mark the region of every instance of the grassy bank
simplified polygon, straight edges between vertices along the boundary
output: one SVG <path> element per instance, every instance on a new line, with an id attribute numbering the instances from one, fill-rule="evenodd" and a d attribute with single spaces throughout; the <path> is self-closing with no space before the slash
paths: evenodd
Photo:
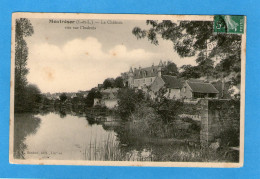
<path id="1" fill-rule="evenodd" d="M 166 162 L 170 161 L 175 162 L 238 162 L 238 152 L 234 151 L 230 151 L 227 149 L 214 150 L 209 148 L 202 148 L 198 147 L 190 146 L 186 143 L 179 143 L 175 141 L 169 140 L 166 144 L 165 142 L 156 144 L 152 143 L 147 143 L 143 141 L 139 141 L 135 140 L 136 144 L 133 143 L 125 145 L 121 145 L 112 135 L 108 135 L 105 141 L 91 140 L 85 149 L 84 156 L 85 160 L 108 161 L 162 161 Z"/>

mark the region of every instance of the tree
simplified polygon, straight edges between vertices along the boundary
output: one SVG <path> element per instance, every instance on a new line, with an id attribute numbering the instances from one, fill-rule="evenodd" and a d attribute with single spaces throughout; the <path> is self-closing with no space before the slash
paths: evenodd
<path id="1" fill-rule="evenodd" d="M 145 23 L 151 27 L 148 29 L 142 29 L 139 27 L 135 27 L 131 32 L 138 38 L 136 39 L 146 38 L 153 44 L 158 45 L 159 43 L 156 36 L 161 36 L 163 39 L 173 41 L 173 49 L 178 53 L 180 57 L 188 57 L 195 56 L 199 53 L 209 53 L 202 58 L 198 56 L 200 62 L 199 66 L 206 68 L 208 64 L 202 63 L 202 61 L 208 61 L 210 58 L 213 62 L 218 60 L 216 59 L 221 59 L 221 62 L 218 62 L 220 68 L 217 68 L 218 72 L 228 72 L 224 74 L 227 75 L 232 72 L 236 73 L 237 79 L 240 75 L 240 67 L 241 59 L 240 55 L 241 51 L 241 35 L 235 34 L 213 34 L 213 22 L 209 21 L 182 21 L 178 24 L 168 20 L 162 21 L 147 20 Z M 209 52 L 207 52 L 207 44 L 212 42 L 216 42 L 216 46 Z M 230 61 L 233 63 L 226 63 Z M 208 75 L 209 71 L 206 72 Z M 226 70 L 230 69 L 231 71 Z M 240 84 L 240 80 L 238 80 Z"/>
<path id="2" fill-rule="evenodd" d="M 23 111 L 23 105 L 26 103 L 25 98 L 25 93 L 27 82 L 26 75 L 28 74 L 28 70 L 26 66 L 27 65 L 28 53 L 28 49 L 27 44 L 23 37 L 26 37 L 31 36 L 34 32 L 33 27 L 29 20 L 25 18 L 18 18 L 20 19 L 16 19 L 15 34 L 15 112 L 19 112 Z"/>
<path id="3" fill-rule="evenodd" d="M 201 75 L 198 67 L 196 66 L 188 65 L 184 65 L 180 68 L 183 70 L 180 74 L 180 77 L 182 77 L 186 79 L 195 78 L 199 78 Z"/>
<path id="4" fill-rule="evenodd" d="M 166 67 L 162 69 L 162 74 L 164 75 L 168 75 L 177 76 L 179 74 L 177 65 L 175 63 L 168 61 L 168 63 Z"/>
<path id="5" fill-rule="evenodd" d="M 118 77 L 116 78 L 114 83 L 116 88 L 123 88 L 124 87 L 123 78 L 122 77 Z"/>
<path id="6" fill-rule="evenodd" d="M 108 88 L 113 88 L 115 85 L 115 80 L 112 78 L 108 78 L 104 80 L 103 84 L 103 88 L 107 89 Z"/>
<path id="7" fill-rule="evenodd" d="M 29 112 L 35 110 L 35 108 L 37 108 L 41 102 L 42 99 L 40 90 L 39 89 L 36 85 L 32 84 L 30 84 L 25 87 L 25 92 L 24 99 L 25 101 L 23 105 L 23 111 L 25 111 Z"/>
<path id="8" fill-rule="evenodd" d="M 60 101 L 63 103 L 66 101 L 67 97 L 68 96 L 64 93 L 63 93 L 58 97 L 60 97 Z"/>
<path id="9" fill-rule="evenodd" d="M 145 98 L 145 97 L 144 93 L 140 90 L 137 91 L 137 92 L 133 89 L 125 88 L 123 88 L 119 90 L 118 93 L 117 98 L 118 96 L 118 111 L 120 115 L 123 119 L 127 120 L 130 115 L 138 108 L 141 106 L 142 102 Z"/>
<path id="10" fill-rule="evenodd" d="M 96 98 L 100 99 L 102 98 L 102 94 L 97 90 L 94 88 L 92 88 L 88 94 L 86 98 L 85 103 L 87 107 L 93 107 L 94 103 L 94 99 Z"/>

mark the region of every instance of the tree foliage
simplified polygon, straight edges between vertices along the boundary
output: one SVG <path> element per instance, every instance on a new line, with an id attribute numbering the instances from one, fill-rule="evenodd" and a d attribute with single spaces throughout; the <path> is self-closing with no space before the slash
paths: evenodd
<path id="1" fill-rule="evenodd" d="M 28 112 L 32 111 L 36 108 L 39 107 L 39 103 L 40 104 L 42 99 L 41 92 L 37 86 L 33 84 L 30 84 L 25 87 L 24 99 L 23 108 L 23 112 Z"/>
<path id="2" fill-rule="evenodd" d="M 177 65 L 173 62 L 168 61 L 168 63 L 165 68 L 162 69 L 162 74 L 164 75 L 168 75 L 177 76 L 179 73 Z"/>
<path id="3" fill-rule="evenodd" d="M 115 78 L 109 78 L 105 79 L 102 85 L 102 87 L 106 89 L 109 88 L 122 88 L 124 87 L 123 78 L 120 76 L 114 79 Z"/>
<path id="4" fill-rule="evenodd" d="M 85 103 L 87 107 L 92 107 L 94 104 L 94 99 L 96 98 L 100 99 L 102 98 L 102 94 L 97 90 L 98 89 L 92 88 L 88 94 L 86 98 Z"/>
<path id="5" fill-rule="evenodd" d="M 133 89 L 125 88 L 123 88 L 119 90 L 118 93 L 117 98 L 118 96 L 118 111 L 120 115 L 123 119 L 127 119 L 136 109 L 136 108 L 141 107 L 138 105 L 142 105 L 142 101 L 143 101 L 145 97 L 144 93 L 140 90 L 137 91 L 137 92 Z"/>
<path id="6" fill-rule="evenodd" d="M 123 78 L 120 76 L 116 78 L 115 81 L 114 86 L 117 88 L 123 88 L 124 87 Z"/>
<path id="7" fill-rule="evenodd" d="M 201 75 L 197 66 L 188 65 L 184 65 L 180 68 L 183 70 L 180 74 L 180 76 L 186 79 L 195 78 L 199 78 Z"/>
<path id="8" fill-rule="evenodd" d="M 112 78 L 108 78 L 104 80 L 103 84 L 103 88 L 107 89 L 108 88 L 113 88 L 115 84 L 115 80 Z"/>
<path id="9" fill-rule="evenodd" d="M 62 93 L 59 97 L 61 102 L 64 103 L 66 101 L 67 97 L 68 96 L 64 93 Z"/>
<path id="10" fill-rule="evenodd" d="M 28 55 L 28 49 L 27 44 L 24 38 L 30 36 L 34 33 L 33 27 L 29 20 L 25 18 L 18 18 L 20 19 L 16 19 L 15 34 L 15 112 L 20 112 L 24 110 L 24 106 L 26 103 L 26 91 L 27 89 L 31 89 L 32 85 L 27 88 L 27 81 L 26 76 L 28 73 L 28 68 L 26 67 L 27 63 Z"/>

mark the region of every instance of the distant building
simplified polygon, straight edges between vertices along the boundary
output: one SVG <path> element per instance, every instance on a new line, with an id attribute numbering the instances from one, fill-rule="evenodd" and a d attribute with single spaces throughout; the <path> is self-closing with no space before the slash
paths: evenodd
<path id="1" fill-rule="evenodd" d="M 207 98 L 217 98 L 219 93 L 219 92 L 211 83 L 207 83 L 199 81 L 192 81 L 186 80 L 181 90 L 181 97 L 185 99 L 190 99 Z"/>
<path id="2" fill-rule="evenodd" d="M 160 76 L 162 77 L 157 76 L 152 84 L 151 83 L 149 94 L 152 99 L 154 99 L 156 95 L 159 91 L 160 89 L 164 87 L 166 91 L 165 95 L 164 96 L 169 99 L 180 99 L 181 97 L 180 93 L 182 86 L 182 84 L 180 80 L 175 76 L 165 75 Z"/>
<path id="3" fill-rule="evenodd" d="M 130 69 L 128 75 L 128 87 L 132 88 L 136 88 L 141 89 L 144 87 L 150 86 L 154 81 L 156 78 L 157 77 L 161 77 L 161 72 L 163 67 L 164 68 L 165 67 L 161 60 L 158 66 L 151 65 L 153 66 L 144 68 L 139 67 L 139 69 L 136 69 L 136 67 L 133 71 L 132 66 Z"/>

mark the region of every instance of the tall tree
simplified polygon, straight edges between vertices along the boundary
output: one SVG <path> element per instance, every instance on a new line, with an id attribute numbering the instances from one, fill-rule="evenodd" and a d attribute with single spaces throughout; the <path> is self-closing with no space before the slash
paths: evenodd
<path id="1" fill-rule="evenodd" d="M 123 78 L 120 76 L 116 78 L 114 83 L 116 88 L 123 88 L 124 87 Z"/>
<path id="2" fill-rule="evenodd" d="M 115 80 L 112 78 L 108 78 L 104 80 L 103 84 L 103 88 L 107 89 L 108 88 L 113 88 L 115 85 Z"/>
<path id="3" fill-rule="evenodd" d="M 177 65 L 173 62 L 168 61 L 168 62 L 165 68 L 162 69 L 162 74 L 164 75 L 168 75 L 177 76 L 179 73 Z"/>
<path id="4" fill-rule="evenodd" d="M 28 68 L 26 67 L 27 63 L 28 55 L 28 49 L 26 41 L 25 42 L 24 37 L 31 36 L 34 32 L 33 27 L 29 20 L 25 18 L 18 18 L 20 19 L 16 19 L 15 34 L 15 111 L 22 111 L 23 109 L 23 105 L 25 102 L 24 98 L 25 96 L 25 88 L 27 84 L 27 81 L 26 76 L 28 72 Z"/>
<path id="5" fill-rule="evenodd" d="M 24 98 L 25 102 L 23 106 L 23 110 L 28 112 L 32 111 L 36 108 L 38 107 L 41 102 L 42 98 L 41 93 L 39 89 L 36 85 L 32 84 L 30 84 L 25 87 L 25 94 Z"/>

